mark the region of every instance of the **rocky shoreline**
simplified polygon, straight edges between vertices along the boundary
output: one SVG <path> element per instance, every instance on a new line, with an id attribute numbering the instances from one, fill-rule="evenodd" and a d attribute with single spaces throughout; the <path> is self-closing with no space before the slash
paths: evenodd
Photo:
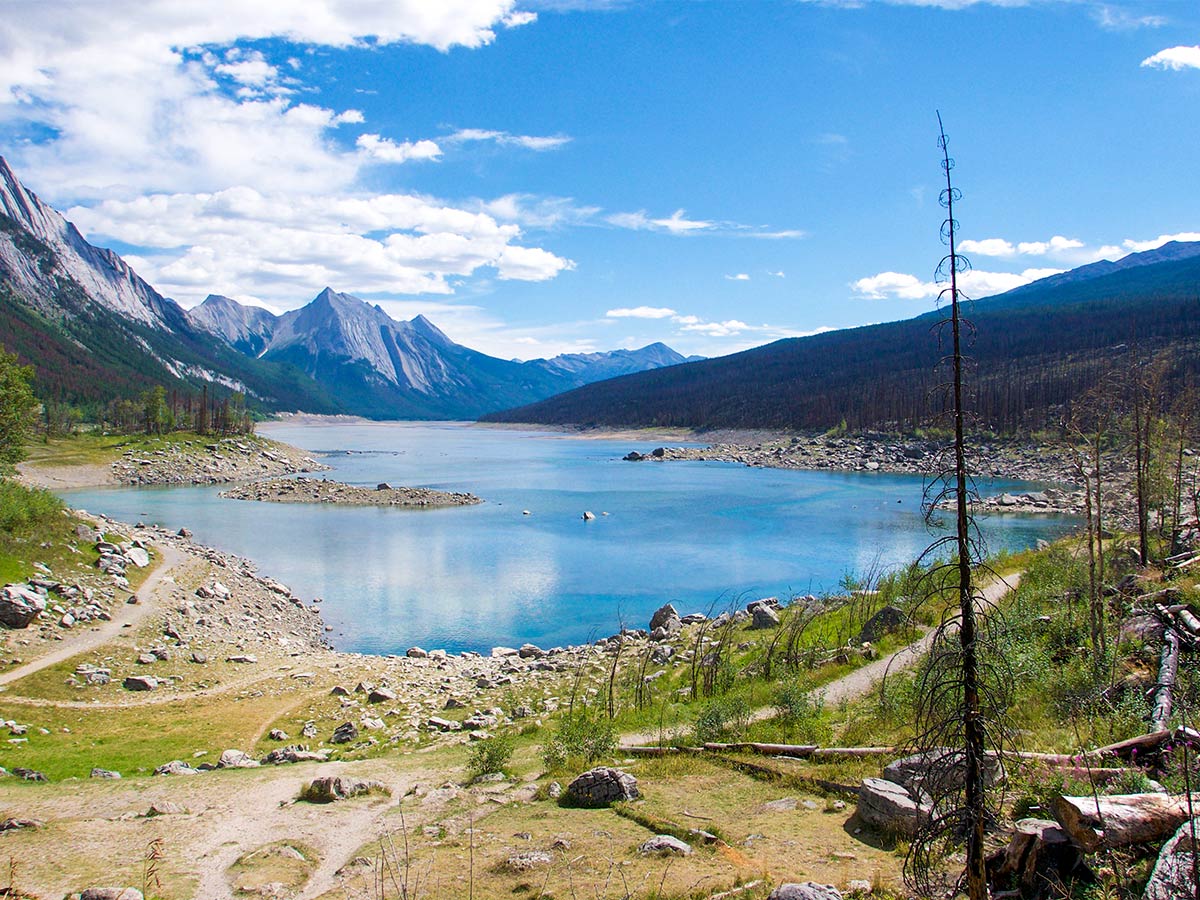
<path id="1" fill-rule="evenodd" d="M 780 437 L 751 444 L 715 443 L 707 447 L 658 447 L 648 452 L 632 451 L 623 459 L 634 462 L 666 462 L 682 460 L 703 460 L 739 463 L 748 466 L 823 471 L 896 473 L 929 476 L 943 467 L 941 455 L 944 444 L 939 441 L 868 434 L 851 437 Z M 1040 443 L 981 441 L 971 445 L 974 476 L 982 492 L 990 479 L 1020 480 L 1053 484 L 1043 490 L 1020 493 L 1007 492 L 981 497 L 975 509 L 1000 512 L 1081 515 L 1084 509 L 1084 491 L 1077 486 L 1078 476 L 1067 449 Z"/>
<path id="2" fill-rule="evenodd" d="M 128 449 L 109 467 L 113 483 L 127 485 L 213 484 L 328 470 L 329 466 L 321 464 L 304 450 L 254 434 L 215 439 L 198 438 L 174 442 L 164 442 L 163 447 L 150 451 Z"/>
<path id="3" fill-rule="evenodd" d="M 443 491 L 426 488 L 395 487 L 383 482 L 373 489 L 330 480 L 298 477 L 293 479 L 279 478 L 240 485 L 221 492 L 219 497 L 238 500 L 283 503 L 319 503 L 364 506 L 368 505 L 420 509 L 475 505 L 483 502 L 481 498 L 469 493 Z"/>

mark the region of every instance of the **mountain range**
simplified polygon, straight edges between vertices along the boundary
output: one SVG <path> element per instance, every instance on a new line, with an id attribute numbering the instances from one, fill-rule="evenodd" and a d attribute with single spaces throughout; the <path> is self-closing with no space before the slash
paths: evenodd
<path id="1" fill-rule="evenodd" d="M 35 368 L 35 385 L 41 398 L 92 406 L 160 384 L 172 389 L 196 390 L 206 382 L 216 391 L 240 391 L 259 409 L 354 414 L 378 418 L 471 418 L 520 403 L 530 403 L 600 379 L 685 362 L 684 357 L 659 342 L 640 349 L 568 355 L 525 362 L 498 359 L 457 344 L 421 315 L 407 322 L 393 320 L 379 307 L 327 287 L 304 307 L 279 315 L 214 294 L 189 311 L 161 295 L 112 251 L 90 245 L 70 222 L 24 187 L 0 157 L 0 341 Z"/>
<path id="2" fill-rule="evenodd" d="M 575 424 L 614 427 L 746 428 L 820 430 L 844 425 L 852 430 L 913 427 L 934 422 L 944 406 L 947 372 L 938 364 L 948 352 L 943 310 L 911 319 L 783 340 L 739 353 L 654 372 L 645 372 L 579 388 L 531 405 L 485 416 L 485 420 L 542 424 Z M 1167 396 L 1200 377 L 1200 242 L 1171 242 L 1159 248 L 1077 268 L 995 296 L 966 304 L 969 402 L 977 425 L 1001 429 L 1028 429 L 1060 425 L 1082 393 L 1153 358 L 1165 360 Z"/>

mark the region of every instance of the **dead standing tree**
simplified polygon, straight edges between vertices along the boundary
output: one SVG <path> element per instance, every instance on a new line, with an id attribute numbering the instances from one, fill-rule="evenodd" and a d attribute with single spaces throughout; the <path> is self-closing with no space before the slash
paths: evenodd
<path id="1" fill-rule="evenodd" d="M 966 842 L 965 888 L 970 900 L 986 900 L 988 893 L 984 860 L 984 837 L 989 815 L 987 791 L 988 746 L 1000 748 L 1009 682 L 1001 654 L 994 652 L 992 639 L 1003 626 L 998 613 L 980 616 L 983 599 L 974 582 L 974 570 L 981 557 L 981 542 L 969 512 L 972 497 L 965 444 L 964 329 L 960 305 L 966 299 L 959 289 L 959 276 L 970 269 L 968 261 L 957 252 L 954 204 L 962 195 L 952 184 L 953 163 L 939 113 L 939 142 L 946 185 L 939 200 L 948 213 L 941 232 L 949 251 L 938 266 L 938 281 L 947 285 L 939 294 L 939 303 L 948 306 L 947 324 L 951 333 L 949 404 L 954 436 L 951 456 L 932 480 L 927 494 L 927 513 L 931 518 L 938 509 L 951 508 L 955 517 L 955 532 L 936 541 L 927 549 L 923 559 L 940 558 L 949 550 L 951 560 L 933 565 L 928 574 L 929 597 L 951 599 L 937 629 L 928 659 L 919 676 L 916 748 L 927 753 L 928 769 L 922 782 L 933 802 L 933 815 L 913 841 L 906 865 L 906 876 L 921 893 L 932 893 L 941 852 L 946 845 Z"/>

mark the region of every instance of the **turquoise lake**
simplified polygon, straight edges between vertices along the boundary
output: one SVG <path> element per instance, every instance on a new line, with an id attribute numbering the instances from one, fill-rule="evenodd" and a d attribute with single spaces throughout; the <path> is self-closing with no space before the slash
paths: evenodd
<path id="1" fill-rule="evenodd" d="M 367 653 L 400 653 L 414 645 L 454 652 L 533 643 L 545 647 L 581 643 L 625 627 L 645 627 L 654 609 L 670 600 L 682 613 L 718 611 L 756 598 L 835 591 L 844 576 L 909 563 L 941 532 L 928 529 L 921 514 L 923 480 L 918 476 L 760 469 L 718 462 L 629 463 L 620 458 L 633 449 L 648 453 L 656 444 L 425 422 L 342 425 L 267 424 L 260 433 L 327 455 L 328 478 L 372 486 L 379 482 L 473 492 L 487 501 L 479 506 L 421 511 L 221 500 L 217 486 L 77 490 L 64 495 L 71 504 L 118 518 L 192 529 L 196 541 L 254 559 L 262 572 L 286 583 L 306 601 L 318 596 L 336 648 Z M 1073 519 L 993 514 L 978 520 L 990 550 L 1022 549 L 1072 529 Z M 1007 480 L 979 486 L 989 492 L 1023 487 Z"/>

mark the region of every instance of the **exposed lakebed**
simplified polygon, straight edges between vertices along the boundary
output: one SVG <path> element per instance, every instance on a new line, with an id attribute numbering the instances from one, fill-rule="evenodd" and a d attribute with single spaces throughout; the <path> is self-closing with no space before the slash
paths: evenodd
<path id="1" fill-rule="evenodd" d="M 933 538 L 921 515 L 922 477 L 910 475 L 766 469 L 719 462 L 687 461 L 651 466 L 621 461 L 632 448 L 648 453 L 654 444 L 430 423 L 278 424 L 261 429 L 269 436 L 324 455 L 331 480 L 374 487 L 378 482 L 479 495 L 480 505 L 418 510 L 324 504 L 241 503 L 219 497 L 215 486 L 102 489 L 67 493 L 68 502 L 122 519 L 191 528 L 197 541 L 254 559 L 263 572 L 286 583 L 303 598 L 323 597 L 322 611 L 338 649 L 376 653 L 402 652 L 412 645 L 458 651 L 532 642 L 544 647 L 578 643 L 628 627 L 644 627 L 654 609 L 669 600 L 684 612 L 720 610 L 733 601 L 835 590 L 845 575 L 909 563 Z M 1020 549 L 1062 533 L 1074 524 L 1067 518 L 993 515 L 979 519 L 990 549 Z M 1029 489 L 1026 483 L 998 481 L 984 487 L 991 492 Z"/>

